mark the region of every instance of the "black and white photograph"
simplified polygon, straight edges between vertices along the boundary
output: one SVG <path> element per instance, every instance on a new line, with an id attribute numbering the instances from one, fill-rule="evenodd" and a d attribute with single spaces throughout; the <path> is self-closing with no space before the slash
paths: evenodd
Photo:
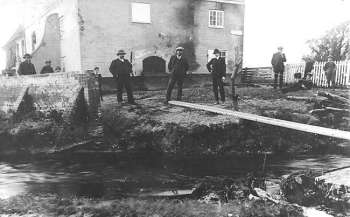
<path id="1" fill-rule="evenodd" d="M 0 217 L 350 217 L 350 0 L 0 0 Z"/>

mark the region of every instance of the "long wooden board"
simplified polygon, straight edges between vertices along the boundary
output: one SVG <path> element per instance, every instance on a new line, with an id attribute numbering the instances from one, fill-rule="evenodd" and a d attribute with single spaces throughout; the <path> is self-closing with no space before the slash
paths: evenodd
<path id="1" fill-rule="evenodd" d="M 310 125 L 278 119 L 275 119 L 252 114 L 229 110 L 211 106 L 196 104 L 178 101 L 169 101 L 169 104 L 184 107 L 202 110 L 211 112 L 225 115 L 229 115 L 241 118 L 247 120 L 258 122 L 271 125 L 287 128 L 300 131 L 317 134 L 331 137 L 343 139 L 350 140 L 350 132 L 322 127 Z"/>

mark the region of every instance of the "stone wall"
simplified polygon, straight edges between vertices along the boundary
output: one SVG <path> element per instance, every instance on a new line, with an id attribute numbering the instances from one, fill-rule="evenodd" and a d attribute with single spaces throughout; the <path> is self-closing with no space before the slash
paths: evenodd
<path id="1" fill-rule="evenodd" d="M 16 101 L 20 101 L 23 96 L 20 92 L 26 89 L 28 94 L 32 99 L 34 108 L 36 112 L 39 112 L 45 115 L 53 111 L 60 113 L 64 116 L 70 117 L 68 116 L 72 111 L 80 91 L 86 89 L 84 96 L 89 103 L 89 89 L 94 87 L 88 85 L 91 78 L 88 74 L 83 74 L 76 72 L 72 72 L 70 73 L 57 73 L 40 75 L 36 75 L 13 77 L 0 77 L 0 87 L 1 95 L 7 96 L 7 98 L 3 97 L 0 101 L 0 106 L 2 106 L 2 111 L 7 113 L 11 110 L 8 105 L 13 105 Z"/>
<path id="2" fill-rule="evenodd" d="M 80 144 L 84 144 L 89 139 L 88 124 L 96 119 L 96 113 L 93 117 L 91 112 L 97 112 L 97 108 L 99 104 L 95 77 L 87 73 L 72 72 L 68 73 L 58 73 L 12 77 L 0 77 L 0 96 L 0 154 L 22 153 L 50 153 L 71 148 Z"/>

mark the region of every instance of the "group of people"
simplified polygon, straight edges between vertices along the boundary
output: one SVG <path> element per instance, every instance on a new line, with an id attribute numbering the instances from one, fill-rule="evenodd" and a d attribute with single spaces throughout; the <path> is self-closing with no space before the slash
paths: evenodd
<path id="1" fill-rule="evenodd" d="M 25 54 L 23 57 L 24 61 L 20 63 L 20 64 L 17 71 L 18 75 L 31 75 L 36 74 L 36 70 L 34 65 L 31 61 L 32 57 L 30 54 Z M 61 72 L 61 69 L 58 65 L 54 70 L 51 65 L 51 61 L 50 60 L 46 60 L 48 61 L 45 61 L 45 65 L 43 67 L 40 72 L 40 74 L 52 73 L 57 72 Z"/>
<path id="2" fill-rule="evenodd" d="M 118 58 L 112 61 L 109 70 L 113 76 L 116 81 L 117 87 L 117 99 L 118 103 L 123 103 L 122 94 L 124 87 L 127 93 L 128 103 L 135 104 L 131 84 L 132 64 L 125 58 L 125 54 L 126 54 L 124 50 L 119 50 L 117 53 Z M 178 89 L 177 90 L 177 100 L 182 100 L 182 93 L 183 83 L 186 75 L 189 69 L 189 64 L 187 59 L 183 56 L 184 48 L 182 47 L 177 47 L 175 51 L 175 55 L 171 56 L 170 60 L 168 64 L 168 68 L 170 75 L 166 93 L 166 99 L 164 103 L 166 104 L 170 101 L 172 92 L 176 84 Z M 220 94 L 220 99 L 222 103 L 225 103 L 225 98 L 224 83 L 226 75 L 226 66 L 225 59 L 220 55 L 220 51 L 216 48 L 213 53 L 216 56 L 208 62 L 206 66 L 208 70 L 212 76 L 212 81 L 214 96 L 217 104 L 219 104 L 219 92 Z"/>
<path id="3" fill-rule="evenodd" d="M 274 87 L 276 90 L 277 84 L 281 90 L 283 86 L 283 75 L 285 68 L 284 64 L 286 61 L 286 57 L 284 53 L 283 52 L 283 47 L 278 47 L 278 52 L 274 53 L 271 62 L 274 74 Z M 316 62 L 311 58 L 306 58 L 306 60 L 303 79 L 302 77 L 301 79 L 301 73 L 297 73 L 294 75 L 296 79 L 299 79 L 298 83 L 294 85 L 299 85 L 302 89 L 304 86 L 307 90 L 312 88 L 312 83 L 311 79 L 312 77 L 312 73 L 311 73 L 314 68 L 314 64 Z M 335 85 L 336 71 L 336 65 L 333 60 L 333 56 L 329 56 L 328 59 L 327 63 L 325 64 L 323 68 L 327 82 L 327 87 L 333 87 L 333 89 Z"/>
<path id="4" fill-rule="evenodd" d="M 112 74 L 117 86 L 117 100 L 119 104 L 123 102 L 122 94 L 125 87 L 129 104 L 135 104 L 131 83 L 132 65 L 125 57 L 126 53 L 123 49 L 117 52 L 117 59 L 113 60 L 110 65 L 109 70 Z M 176 84 L 178 89 L 177 92 L 177 100 L 182 100 L 182 90 L 185 77 L 189 69 L 189 64 L 187 60 L 183 55 L 184 49 L 183 47 L 177 47 L 175 51 L 175 55 L 171 56 L 170 60 L 168 64 L 168 68 L 170 75 L 166 93 L 166 104 L 170 101 L 172 92 Z M 221 53 L 219 49 L 214 49 L 214 57 L 206 65 L 207 70 L 211 73 L 213 93 L 215 100 L 215 104 L 225 103 L 225 98 L 224 83 L 226 76 L 226 63 L 225 58 L 221 57 Z M 274 74 L 274 89 L 277 89 L 277 85 L 282 90 L 283 84 L 283 76 L 285 69 L 286 56 L 283 52 L 283 47 L 278 47 L 278 51 L 274 53 L 271 62 Z M 300 81 L 292 88 L 312 88 L 312 83 L 311 79 L 314 62 L 312 59 L 307 59 L 303 79 L 301 76 L 295 75 Z M 35 66 L 31 61 L 31 54 L 24 54 L 24 61 L 20 63 L 18 70 L 18 75 L 27 75 L 36 74 Z M 323 69 L 324 69 L 327 80 L 328 87 L 334 87 L 335 83 L 336 65 L 333 61 L 333 58 L 330 56 Z M 47 60 L 44 67 L 41 69 L 40 74 L 52 73 L 61 71 L 61 69 L 58 65 L 53 71 L 50 60 Z M 101 96 L 101 100 L 103 100 L 101 92 L 102 75 L 99 72 L 99 67 L 95 67 L 95 73 L 97 77 Z"/>

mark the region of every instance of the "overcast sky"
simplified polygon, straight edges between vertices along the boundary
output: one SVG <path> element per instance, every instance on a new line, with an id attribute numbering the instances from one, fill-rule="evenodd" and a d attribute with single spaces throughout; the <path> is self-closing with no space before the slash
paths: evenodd
<path id="1" fill-rule="evenodd" d="M 277 46 L 284 46 L 288 62 L 300 62 L 301 57 L 309 52 L 305 42 L 309 39 L 321 36 L 327 30 L 342 22 L 350 19 L 350 0 L 246 0 L 245 32 L 244 39 L 244 58 L 245 66 L 268 66 L 273 52 L 275 52 Z M 34 2 L 39 4 L 48 0 L 0 0 L 0 29 L 1 27 L 0 42 L 1 47 L 7 41 L 22 20 L 21 14 L 24 14 L 24 2 L 30 3 Z M 5 68 L 5 55 L 1 49 L 0 56 L 0 69 Z"/>
<path id="2" fill-rule="evenodd" d="M 287 57 L 287 61 L 292 62 L 300 62 L 303 55 L 310 53 L 306 41 L 313 38 L 318 38 L 328 30 L 340 23 L 345 21 L 350 20 L 350 0 L 246 0 L 245 32 L 244 43 L 244 61 L 246 66 L 269 66 L 273 51 L 276 52 L 278 46 L 283 46 Z"/>

